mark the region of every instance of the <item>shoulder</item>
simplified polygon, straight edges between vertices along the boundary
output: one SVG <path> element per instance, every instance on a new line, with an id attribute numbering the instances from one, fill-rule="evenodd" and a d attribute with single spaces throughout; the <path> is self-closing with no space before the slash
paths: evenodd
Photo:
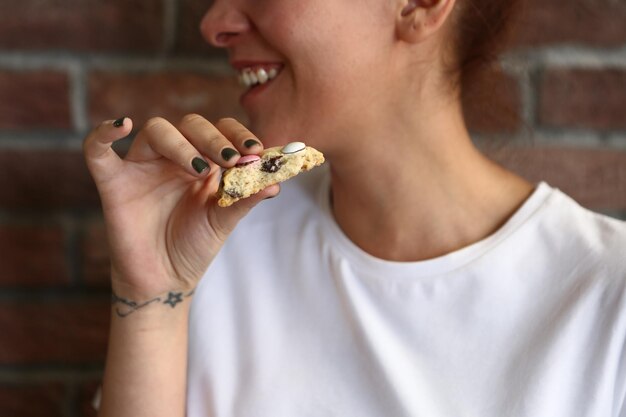
<path id="1" fill-rule="evenodd" d="M 557 189 L 551 188 L 536 222 L 536 235 L 540 241 L 535 243 L 545 250 L 544 256 L 573 284 L 578 288 L 595 288 L 600 291 L 626 295 L 626 222 L 595 212 L 583 207 L 570 197 Z"/>
<path id="2" fill-rule="evenodd" d="M 591 255 L 607 260 L 613 258 L 626 264 L 626 256 L 622 256 L 626 245 L 626 222 L 595 212 L 583 207 L 570 197 L 557 189 L 551 189 L 549 197 L 546 201 L 546 213 L 547 221 L 545 226 L 551 231 L 550 235 L 563 240 L 563 246 L 571 247 L 586 251 Z"/>

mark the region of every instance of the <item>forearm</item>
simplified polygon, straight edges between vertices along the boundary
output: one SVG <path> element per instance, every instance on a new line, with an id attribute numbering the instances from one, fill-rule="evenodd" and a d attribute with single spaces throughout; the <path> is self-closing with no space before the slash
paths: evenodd
<path id="1" fill-rule="evenodd" d="M 83 145 L 87 165 L 96 183 L 103 207 L 112 265 L 112 286 L 117 295 L 114 299 L 110 337 L 101 401 L 100 417 L 185 416 L 188 314 L 190 301 L 188 292 L 195 287 L 222 246 L 227 236 L 252 207 L 267 197 L 278 194 L 279 186 L 272 186 L 227 208 L 218 207 L 216 196 L 222 170 L 234 167 L 239 159 L 236 155 L 251 155 L 263 151 L 263 144 L 240 123 L 233 119 L 223 119 L 215 125 L 197 115 L 187 115 L 177 127 L 162 118 L 151 118 L 137 134 L 124 160 L 112 148 L 112 144 L 131 133 L 133 123 L 127 118 L 105 121 L 90 133 Z M 160 296 L 153 295 L 177 288 L 186 289 L 170 300 L 167 292 Z M 144 295 L 161 298 L 156 302 Z"/>
<path id="2" fill-rule="evenodd" d="M 191 299 L 188 294 L 175 292 L 152 298 L 149 303 L 139 308 L 133 308 L 130 300 L 119 298 L 112 304 L 111 327 L 99 417 L 139 417 L 144 416 L 157 417 L 161 416 L 174 417 L 185 415 L 185 408 L 189 307 Z"/>

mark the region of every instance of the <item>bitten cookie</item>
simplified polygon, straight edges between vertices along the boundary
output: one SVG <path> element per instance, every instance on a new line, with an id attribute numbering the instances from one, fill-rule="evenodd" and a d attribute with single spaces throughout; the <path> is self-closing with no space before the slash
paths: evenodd
<path id="1" fill-rule="evenodd" d="M 293 177 L 303 171 L 307 171 L 322 164 L 324 160 L 323 154 L 315 149 L 307 146 L 301 142 L 293 142 L 283 147 L 275 147 L 266 149 L 259 155 L 249 155 L 241 158 L 236 166 L 227 170 L 223 173 L 220 185 L 217 192 L 218 206 L 226 207 L 243 198 L 247 198 L 271 185 L 281 182 Z"/>

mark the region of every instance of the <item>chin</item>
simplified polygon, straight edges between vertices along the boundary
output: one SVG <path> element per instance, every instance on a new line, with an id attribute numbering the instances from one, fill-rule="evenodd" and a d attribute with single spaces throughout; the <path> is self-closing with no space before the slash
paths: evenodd
<path id="1" fill-rule="evenodd" d="M 283 146 L 291 142 L 300 141 L 321 151 L 328 147 L 328 139 L 334 135 L 326 133 L 329 129 L 320 129 L 322 124 L 311 125 L 310 121 L 304 120 L 282 115 L 277 112 L 272 114 L 268 112 L 263 114 L 249 114 L 249 122 L 248 126 L 250 131 L 260 138 L 266 148 L 278 146 Z M 315 117 L 311 114 L 311 118 Z"/>
<path id="2" fill-rule="evenodd" d="M 257 117 L 250 117 L 249 130 L 262 140 L 264 147 L 282 146 L 290 142 L 297 141 L 302 141 L 306 142 L 306 136 L 303 132 L 299 132 L 298 129 L 294 129 L 284 122 L 278 122 L 279 118 L 265 119 Z"/>

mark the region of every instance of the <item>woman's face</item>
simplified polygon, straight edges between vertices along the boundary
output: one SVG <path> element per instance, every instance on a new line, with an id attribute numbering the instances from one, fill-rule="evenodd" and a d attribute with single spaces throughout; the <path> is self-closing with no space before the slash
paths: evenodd
<path id="1" fill-rule="evenodd" d="M 206 39 L 213 44 L 227 49 L 231 65 L 250 80 L 250 72 L 262 79 L 276 75 L 264 84 L 250 87 L 242 96 L 241 103 L 249 116 L 252 130 L 270 147 L 300 138 L 324 150 L 331 146 L 331 138 L 350 133 L 350 124 L 361 121 L 367 109 L 376 104 L 389 81 L 387 67 L 395 16 L 392 2 L 377 0 L 216 0 L 205 16 L 201 28 Z"/>

